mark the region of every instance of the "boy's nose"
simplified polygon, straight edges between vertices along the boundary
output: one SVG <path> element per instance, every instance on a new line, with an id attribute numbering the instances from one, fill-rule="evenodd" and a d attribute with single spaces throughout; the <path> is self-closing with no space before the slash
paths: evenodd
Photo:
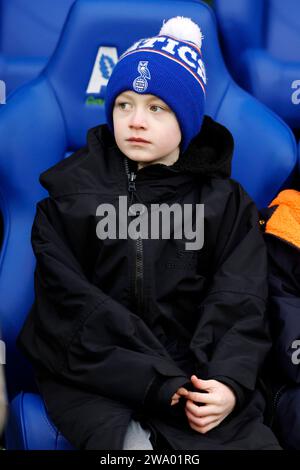
<path id="1" fill-rule="evenodd" d="M 139 108 L 137 108 L 132 112 L 129 124 L 131 128 L 146 128 L 146 119 L 145 114 L 143 110 Z"/>

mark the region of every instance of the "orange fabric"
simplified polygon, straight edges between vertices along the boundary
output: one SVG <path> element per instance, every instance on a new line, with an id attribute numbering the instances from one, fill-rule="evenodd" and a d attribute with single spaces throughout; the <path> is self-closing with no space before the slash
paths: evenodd
<path id="1" fill-rule="evenodd" d="M 300 192 L 293 190 L 283 190 L 271 203 L 268 207 L 278 206 L 266 224 L 266 232 L 276 236 L 290 243 L 299 248 L 300 248 Z"/>

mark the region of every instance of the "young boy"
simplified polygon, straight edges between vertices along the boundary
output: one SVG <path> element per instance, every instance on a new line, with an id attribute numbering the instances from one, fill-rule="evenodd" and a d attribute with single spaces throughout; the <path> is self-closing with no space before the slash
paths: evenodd
<path id="1" fill-rule="evenodd" d="M 21 333 L 19 343 L 34 365 L 40 390 L 53 422 L 77 449 L 280 449 L 270 429 L 263 424 L 264 399 L 259 386 L 259 371 L 271 346 L 265 321 L 266 283 L 266 254 L 254 205 L 238 183 L 229 178 L 234 141 L 229 131 L 204 114 L 206 76 L 201 54 L 201 33 L 197 25 L 187 18 L 173 18 L 164 24 L 157 37 L 140 40 L 122 55 L 109 80 L 106 95 L 107 124 L 89 130 L 87 146 L 43 173 L 40 180 L 51 196 L 39 202 L 32 232 L 32 243 L 37 261 L 35 276 L 35 302 Z M 200 218 L 204 204 L 204 223 Z M 175 226 L 171 226 L 171 210 Z"/>
<path id="2" fill-rule="evenodd" d="M 272 377 L 274 396 L 273 400 L 274 426 L 284 448 L 300 450 L 300 437 L 299 433 L 300 425 L 300 342 L 300 191 L 288 189 L 280 192 L 263 214 L 265 221 L 265 239 L 267 244 L 269 259 L 269 316 L 273 341 L 273 348 L 271 356 L 270 368 L 273 372 Z"/>

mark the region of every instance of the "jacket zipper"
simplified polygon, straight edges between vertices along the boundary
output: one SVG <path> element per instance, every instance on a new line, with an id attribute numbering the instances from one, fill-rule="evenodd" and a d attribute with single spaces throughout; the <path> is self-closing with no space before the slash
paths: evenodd
<path id="1" fill-rule="evenodd" d="M 282 394 L 287 386 L 286 385 L 282 385 L 276 392 L 273 401 L 273 408 L 276 413 L 277 406 Z"/>
<path id="2" fill-rule="evenodd" d="M 142 238 L 138 238 L 135 242 L 135 268 L 134 291 L 134 297 L 137 310 L 139 314 L 143 311 L 143 245 Z M 136 179 L 136 173 L 130 171 L 128 162 L 126 158 L 124 159 L 125 165 L 128 182 L 128 191 L 130 195 L 129 212 L 130 214 L 130 207 L 133 202 L 134 196 L 136 189 L 135 181 Z"/>

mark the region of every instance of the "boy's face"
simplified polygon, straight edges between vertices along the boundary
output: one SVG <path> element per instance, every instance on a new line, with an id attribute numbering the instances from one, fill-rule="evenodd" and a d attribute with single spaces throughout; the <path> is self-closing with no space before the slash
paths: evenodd
<path id="1" fill-rule="evenodd" d="M 148 94 L 141 95 L 131 91 L 125 91 L 116 98 L 113 111 L 114 135 L 119 149 L 130 159 L 138 162 L 138 168 L 155 163 L 162 163 L 167 165 L 171 165 L 179 158 L 179 146 L 181 139 L 181 133 L 176 116 L 166 103 L 156 96 Z"/>

